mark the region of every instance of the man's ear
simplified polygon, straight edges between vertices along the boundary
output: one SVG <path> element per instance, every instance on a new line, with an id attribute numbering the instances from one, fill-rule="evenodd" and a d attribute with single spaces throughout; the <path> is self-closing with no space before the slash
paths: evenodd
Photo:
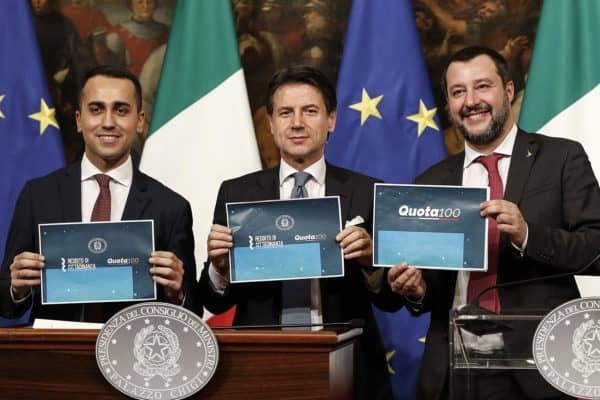
<path id="1" fill-rule="evenodd" d="M 507 95 L 509 100 L 509 104 L 512 104 L 514 97 L 515 92 L 514 89 L 514 82 L 511 80 L 505 84 L 505 91 Z"/>
<path id="2" fill-rule="evenodd" d="M 76 110 L 75 113 L 76 124 L 76 128 L 78 133 L 81 133 L 82 131 L 80 120 L 81 120 L 81 114 L 80 110 Z"/>
<path id="3" fill-rule="evenodd" d="M 273 118 L 272 114 L 267 114 L 267 118 L 269 125 L 269 131 L 272 136 L 273 136 L 274 129 L 274 125 Z"/>
<path id="4" fill-rule="evenodd" d="M 142 110 L 138 112 L 137 118 L 136 129 L 136 133 L 140 133 L 144 131 L 145 115 L 144 111 Z"/>
<path id="5" fill-rule="evenodd" d="M 328 137 L 329 139 L 329 134 L 334 131 L 337 119 L 337 113 L 335 109 L 329 113 L 328 120 L 328 132 L 329 132 Z"/>

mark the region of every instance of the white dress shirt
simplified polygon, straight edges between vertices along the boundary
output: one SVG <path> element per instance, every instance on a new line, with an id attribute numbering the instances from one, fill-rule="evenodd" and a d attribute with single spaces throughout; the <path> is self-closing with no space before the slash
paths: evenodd
<path id="1" fill-rule="evenodd" d="M 90 222 L 93 209 L 98 196 L 100 192 L 100 187 L 94 176 L 97 174 L 104 174 L 110 176 L 110 180 L 109 185 L 111 197 L 111 221 L 120 221 L 122 217 L 131 186 L 133 177 L 133 166 L 131 156 L 122 164 L 116 168 L 105 172 L 100 171 L 96 166 L 94 166 L 84 153 L 81 163 L 81 202 L 82 222 Z"/>

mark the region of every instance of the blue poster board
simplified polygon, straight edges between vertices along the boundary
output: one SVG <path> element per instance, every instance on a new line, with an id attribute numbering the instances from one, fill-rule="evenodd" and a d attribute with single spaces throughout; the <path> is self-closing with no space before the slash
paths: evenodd
<path id="1" fill-rule="evenodd" d="M 344 275 L 343 253 L 335 238 L 341 230 L 341 223 L 339 197 L 330 197 L 238 203 L 226 203 L 228 227 L 232 229 L 234 247 L 230 250 L 231 282 L 271 281 L 277 280 L 338 277 Z"/>
<path id="2" fill-rule="evenodd" d="M 154 228 L 152 220 L 78 223 L 39 224 L 40 253 L 45 256 L 45 266 L 42 270 L 41 286 L 42 290 L 42 304 L 84 303 L 93 302 L 142 301 L 156 300 L 156 285 L 149 272 L 150 266 L 148 260 L 154 248 Z"/>
<path id="3" fill-rule="evenodd" d="M 374 194 L 374 251 L 373 258 L 375 266 L 391 266 L 403 262 L 415 267 L 437 269 L 487 271 L 487 220 L 480 215 L 480 204 L 489 198 L 489 188 L 483 187 L 442 186 L 376 184 Z"/>

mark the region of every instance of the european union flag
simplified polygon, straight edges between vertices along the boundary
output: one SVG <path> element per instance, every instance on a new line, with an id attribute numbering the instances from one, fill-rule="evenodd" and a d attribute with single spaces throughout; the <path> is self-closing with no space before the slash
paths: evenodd
<path id="1" fill-rule="evenodd" d="M 64 156 L 58 124 L 55 119 L 39 49 L 28 1 L 15 1 L 3 8 L 0 14 L 0 89 L 0 261 L 4 256 L 5 244 L 16 200 L 24 184 L 28 180 L 48 173 L 64 165 Z M 8 279 L 5 275 L 1 279 Z"/>
<path id="2" fill-rule="evenodd" d="M 352 7 L 337 88 L 338 98 L 337 125 L 326 147 L 326 158 L 332 163 L 393 183 L 409 183 L 420 173 L 446 156 L 443 140 L 417 29 L 411 0 L 354 0 Z M 384 313 L 375 309 L 386 351 L 395 399 L 410 399 L 415 397 L 416 380 L 423 349 L 423 342 L 429 323 L 429 315 L 414 319 L 405 309 L 395 314 Z"/>

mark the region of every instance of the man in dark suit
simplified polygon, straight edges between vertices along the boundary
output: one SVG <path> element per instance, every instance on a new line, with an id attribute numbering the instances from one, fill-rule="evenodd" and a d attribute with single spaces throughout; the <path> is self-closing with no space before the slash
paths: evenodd
<path id="1" fill-rule="evenodd" d="M 491 200 L 481 204 L 481 215 L 489 218 L 489 270 L 487 274 L 476 275 L 463 271 L 420 271 L 401 264 L 389 270 L 388 279 L 392 290 L 405 296 L 402 300 L 414 311 L 431 311 L 431 322 L 419 379 L 419 399 L 439 399 L 448 397 L 448 332 L 449 310 L 471 301 L 476 293 L 485 287 L 495 284 L 576 271 L 590 261 L 600 251 L 600 191 L 587 157 L 581 145 L 574 141 L 527 133 L 517 128 L 510 106 L 515 93 L 506 62 L 496 51 L 482 47 L 470 47 L 460 51 L 451 58 L 443 77 L 443 88 L 447 98 L 450 119 L 465 138 L 465 151 L 449 158 L 432 167 L 416 179 L 416 183 L 473 186 L 491 186 Z M 480 299 L 480 306 L 495 312 L 511 309 L 551 309 L 568 300 L 580 297 L 573 276 L 491 290 Z M 561 394 L 555 391 L 536 374 L 531 374 L 524 380 L 522 376 L 503 373 L 481 381 L 493 384 L 479 384 L 479 398 L 561 398 Z M 515 338 L 504 334 L 504 346 L 516 343 Z M 494 159 L 495 168 L 485 164 L 484 159 Z M 486 388 L 494 397 L 488 397 L 484 392 Z M 476 282 L 483 278 L 483 285 Z"/>
<path id="2" fill-rule="evenodd" d="M 377 301 L 384 291 L 383 270 L 374 270 L 371 266 L 372 241 L 368 231 L 372 223 L 373 179 L 326 163 L 324 159 L 324 148 L 329 133 L 334 129 L 336 116 L 336 99 L 334 87 L 320 71 L 309 67 L 292 67 L 275 74 L 269 85 L 267 110 L 272 134 L 281 156 L 280 167 L 256 172 L 222 183 L 215 208 L 214 221 L 207 243 L 209 257 L 200 279 L 201 291 L 205 296 L 205 305 L 211 312 L 219 313 L 236 304 L 235 325 L 252 324 L 278 324 L 285 321 L 284 289 L 286 282 L 240 283 L 230 284 L 228 253 L 233 244 L 230 230 L 227 226 L 225 203 L 230 202 L 270 200 L 294 197 L 291 193 L 296 189 L 295 174 L 301 171 L 309 175 L 303 187 L 308 197 L 340 196 L 342 221 L 356 221 L 360 223 L 345 228 L 336 237 L 344 253 L 346 264 L 344 277 L 318 280 L 314 279 L 305 290 L 309 299 L 310 315 L 306 325 L 333 322 L 344 322 L 356 318 L 365 319 L 364 332 L 359 344 L 356 389 L 357 398 L 384 398 L 392 395 L 382 345 L 371 308 L 371 300 Z"/>
<path id="3" fill-rule="evenodd" d="M 133 167 L 130 154 L 131 143 L 143 127 L 144 116 L 141 106 L 141 89 L 137 78 L 128 71 L 105 66 L 93 68 L 87 73 L 80 91 L 79 109 L 76 113 L 76 124 L 85 141 L 85 152 L 81 162 L 56 171 L 44 177 L 29 181 L 22 191 L 16 205 L 8 238 L 1 272 L 0 301 L 3 317 L 21 316 L 33 304 L 31 319 L 40 317 L 67 320 L 104 322 L 117 311 L 130 304 L 125 303 L 40 305 L 40 279 L 45 257 L 39 254 L 38 223 L 109 221 L 139 219 L 154 219 L 155 252 L 148 255 L 152 267 L 149 272 L 159 287 L 159 299 L 177 304 L 194 304 L 195 267 L 191 209 L 189 203 L 179 195 Z"/>

